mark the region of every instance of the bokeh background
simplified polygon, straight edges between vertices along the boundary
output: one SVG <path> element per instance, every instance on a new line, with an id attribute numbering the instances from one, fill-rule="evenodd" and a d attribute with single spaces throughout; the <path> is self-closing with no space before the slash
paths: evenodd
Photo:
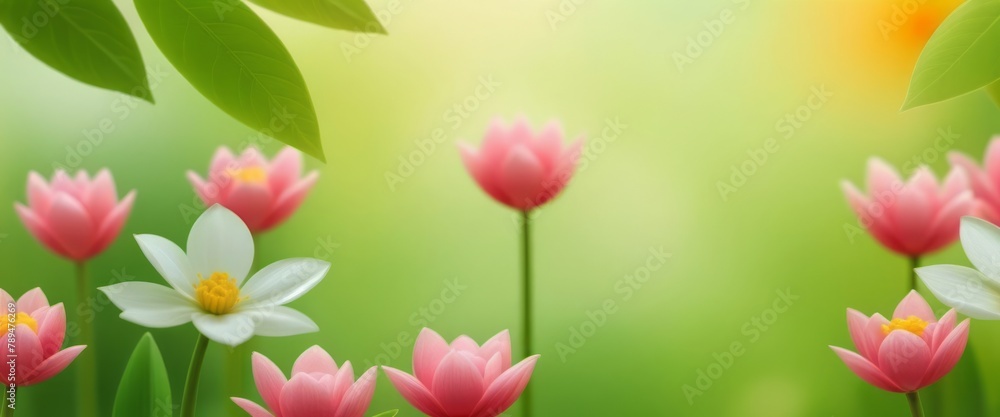
<path id="1" fill-rule="evenodd" d="M 258 239 L 261 264 L 292 256 L 329 256 L 333 269 L 320 286 L 292 305 L 315 319 L 322 332 L 288 338 L 257 338 L 250 344 L 288 372 L 295 357 L 314 343 L 360 368 L 379 363 L 410 370 L 411 341 L 425 321 L 449 339 L 465 333 L 481 341 L 507 327 L 519 343 L 518 229 L 513 212 L 488 199 L 467 176 L 453 144 L 461 138 L 477 144 L 491 117 L 524 114 L 536 125 L 559 118 L 570 136 L 586 135 L 589 145 L 580 170 L 564 194 L 541 211 L 535 222 L 539 365 L 532 380 L 539 416 L 602 416 L 649 415 L 774 417 L 908 415 L 902 396 L 877 392 L 849 372 L 826 345 L 851 346 L 844 319 L 845 307 L 889 313 L 907 289 L 908 262 L 886 251 L 863 232 L 842 198 L 838 180 L 863 181 L 866 159 L 875 154 L 898 166 L 916 159 L 943 174 L 946 151 L 963 151 L 978 159 L 991 135 L 1000 131 L 999 111 L 982 92 L 900 114 L 910 71 L 923 43 L 956 1 L 860 0 L 856 1 L 742 0 L 683 1 L 529 0 L 480 1 L 404 0 L 391 11 L 386 0 L 371 0 L 392 35 L 371 37 L 324 29 L 257 9 L 285 42 L 305 75 L 319 114 L 328 163 L 308 162 L 322 177 L 305 204 L 288 223 Z M 124 279 L 161 281 L 129 235 L 152 232 L 182 243 L 199 208 L 184 172 L 205 171 L 216 146 L 240 147 L 259 136 L 222 113 L 190 87 L 155 48 L 128 2 L 116 0 L 134 29 L 153 77 L 155 106 L 82 85 L 52 71 L 4 38 L 0 42 L 0 200 L 10 208 L 0 218 L 0 286 L 16 295 L 40 285 L 52 301 L 74 306 L 72 265 L 47 252 L 28 235 L 9 206 L 22 200 L 28 171 L 51 175 L 56 164 L 89 170 L 112 168 L 121 192 L 138 189 L 136 205 L 120 239 L 90 265 L 95 287 Z M 108 410 L 128 355 L 145 329 L 119 319 L 114 305 L 97 312 L 101 404 Z M 73 367 L 53 380 L 21 391 L 19 417 L 73 415 Z M 152 331 L 164 354 L 177 401 L 197 331 L 190 325 Z M 201 415 L 223 415 L 234 407 L 222 392 L 225 348 L 212 344 L 204 373 L 199 407 Z M 999 324 L 975 321 L 970 339 L 985 373 L 984 392 L 1000 390 L 1000 360 L 990 353 L 1000 342 Z M 736 341 L 745 351 L 690 402 L 683 392 Z M 381 375 L 370 414 L 399 407 L 401 416 L 418 416 Z M 949 247 L 923 262 L 968 264 L 960 248 Z M 781 290 L 797 297 L 785 312 L 768 312 Z M 610 299 L 619 309 L 597 325 L 585 324 Z M 750 156 L 771 138 L 778 148 L 759 164 Z M 809 111 L 800 110 L 817 90 L 833 94 Z M 431 149 L 420 144 L 441 128 L 448 139 Z M 958 136 L 943 149 L 934 147 L 940 129 Z M 484 78 L 499 84 L 488 94 L 475 95 Z M 746 163 L 754 171 L 741 182 L 732 172 Z M 456 298 L 441 296 L 456 281 L 462 288 Z M 273 155 L 281 145 L 265 139 L 264 152 Z M 248 379 L 243 396 L 260 399 Z M 893 7 L 912 3 L 894 22 Z M 400 172 L 401 158 L 421 161 Z M 391 187 L 385 174 L 404 175 Z M 661 262 L 651 255 L 657 250 L 670 255 Z M 779 122 L 799 110 L 799 121 Z M 993 396 L 987 400 L 994 413 L 1000 406 Z M 102 124 L 114 129 L 96 138 Z M 589 336 L 572 338 L 583 327 Z"/>

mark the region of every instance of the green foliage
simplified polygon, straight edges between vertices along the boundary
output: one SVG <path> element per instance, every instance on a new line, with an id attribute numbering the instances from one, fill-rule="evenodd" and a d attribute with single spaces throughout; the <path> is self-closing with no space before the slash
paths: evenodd
<path id="1" fill-rule="evenodd" d="M 385 29 L 367 4 L 362 0 L 251 0 L 256 4 L 282 14 L 301 20 L 332 28 L 362 32 L 385 34 Z"/>
<path id="2" fill-rule="evenodd" d="M 373 416 L 374 417 L 394 417 L 398 414 L 398 410 L 390 410 Z"/>
<path id="3" fill-rule="evenodd" d="M 112 417 L 156 417 L 172 415 L 172 402 L 168 374 L 160 352 L 152 336 L 147 332 L 139 341 L 127 365 L 119 386 L 115 400 Z"/>

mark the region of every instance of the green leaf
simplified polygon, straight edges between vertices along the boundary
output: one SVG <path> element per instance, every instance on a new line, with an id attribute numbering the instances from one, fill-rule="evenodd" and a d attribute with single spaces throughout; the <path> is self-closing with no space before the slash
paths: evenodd
<path id="1" fill-rule="evenodd" d="M 907 109 L 948 99 L 979 89 L 1000 79 L 1000 62 L 997 58 L 1000 51 L 1000 0 L 971 0 L 961 5 L 943 22 L 928 41 L 916 64 L 903 108 Z"/>
<path id="2" fill-rule="evenodd" d="M 362 0 L 250 0 L 259 5 L 290 17 L 332 28 L 358 32 L 386 34 L 386 30 L 368 5 Z"/>
<path id="3" fill-rule="evenodd" d="M 112 2 L 107 0 L 0 0 L 0 23 L 11 36 L 29 53 L 56 70 L 70 77 L 90 85 L 123 93 L 153 102 L 146 75 L 145 67 L 135 39 L 122 15 Z"/>
<path id="4" fill-rule="evenodd" d="M 378 414 L 372 417 L 394 417 L 398 414 L 398 410 L 390 410 L 385 412 Z"/>
<path id="5" fill-rule="evenodd" d="M 985 87 L 984 89 L 996 105 L 1000 108 L 1000 80 Z"/>
<path id="6" fill-rule="evenodd" d="M 239 121 L 264 134 L 278 139 L 319 159 L 324 160 L 317 117 L 305 81 L 290 54 L 277 36 L 254 12 L 241 2 L 227 2 L 224 7 L 219 6 L 219 0 L 134 0 L 137 10 L 150 35 L 164 55 L 196 89 L 218 107 Z"/>
<path id="7" fill-rule="evenodd" d="M 151 417 L 170 416 L 173 412 L 168 374 L 160 352 L 152 336 L 147 332 L 139 341 L 127 365 L 119 386 L 115 400 L 112 417 Z"/>
<path id="8" fill-rule="evenodd" d="M 983 389 L 976 358 L 971 345 L 968 345 L 962 357 L 950 373 L 934 384 L 921 391 L 921 395 L 927 416 L 934 416 L 984 417 L 987 415 Z"/>

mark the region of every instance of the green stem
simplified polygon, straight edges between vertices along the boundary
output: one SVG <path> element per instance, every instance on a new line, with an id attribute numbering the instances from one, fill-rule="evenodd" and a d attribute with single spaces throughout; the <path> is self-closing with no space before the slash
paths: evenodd
<path id="1" fill-rule="evenodd" d="M 244 395 L 243 388 L 243 382 L 246 376 L 245 368 L 248 361 L 249 353 L 252 349 L 250 344 L 251 340 L 233 348 L 230 348 L 225 360 L 226 372 L 226 397 L 240 397 Z M 253 233 L 252 237 L 255 252 L 251 268 L 251 275 L 259 270 L 260 261 L 259 250 L 259 236 Z M 239 417 L 245 415 L 239 407 L 231 406 L 226 408 L 228 409 L 231 417 Z"/>
<path id="2" fill-rule="evenodd" d="M 181 417 L 193 417 L 195 412 L 195 407 L 201 370 L 206 352 L 209 340 L 206 336 L 199 334 L 190 364 L 188 372 L 182 400 Z"/>
<path id="3" fill-rule="evenodd" d="M 919 256 L 911 256 L 910 259 L 910 288 L 919 292 L 918 285 L 918 276 L 915 270 L 919 267 L 920 260 Z"/>
<path id="4" fill-rule="evenodd" d="M 530 215 L 529 211 L 522 211 L 522 280 L 523 302 L 523 351 L 524 357 L 530 356 L 533 352 L 532 345 L 532 338 L 533 328 L 532 324 L 533 314 L 533 297 L 531 260 Z M 523 392 L 521 398 L 523 406 L 523 417 L 530 417 L 532 409 L 532 390 L 530 384 Z"/>
<path id="5" fill-rule="evenodd" d="M 908 401 L 910 407 L 911 413 L 913 417 L 923 417 L 924 415 L 920 399 L 918 393 L 915 391 L 913 392 L 906 393 L 906 397 Z"/>
<path id="6" fill-rule="evenodd" d="M 97 355 L 97 347 L 95 343 L 93 318 L 80 320 L 80 344 L 88 346 L 77 360 L 77 378 L 79 410 L 81 416 L 98 416 L 97 387 L 98 382 L 96 361 Z M 89 304 L 90 292 L 86 263 L 82 260 L 75 263 L 77 306 L 78 310 Z"/>

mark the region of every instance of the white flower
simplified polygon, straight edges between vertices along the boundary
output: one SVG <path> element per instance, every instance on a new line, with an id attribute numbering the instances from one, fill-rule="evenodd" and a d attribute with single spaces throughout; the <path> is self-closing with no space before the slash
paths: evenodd
<path id="1" fill-rule="evenodd" d="M 135 235 L 138 245 L 154 267 L 172 287 L 137 281 L 121 283 L 100 288 L 121 311 L 121 318 L 146 327 L 157 328 L 170 327 L 192 322 L 201 333 L 213 341 L 230 346 L 237 346 L 254 336 L 287 336 L 317 331 L 319 327 L 304 314 L 283 305 L 300 297 L 318 284 L 328 272 L 330 264 L 317 259 L 301 258 L 282 260 L 267 266 L 245 280 L 251 268 L 254 254 L 253 240 L 248 228 L 239 217 L 223 206 L 213 205 L 196 220 L 188 237 L 187 253 L 167 239 L 153 235 Z"/>
<path id="2" fill-rule="evenodd" d="M 941 302 L 972 318 L 991 320 L 1000 320 L 1000 228 L 984 220 L 972 217 L 962 217 L 960 231 L 961 243 L 969 260 L 976 269 L 953 265 L 937 265 L 917 268 L 916 272 L 927 287 Z"/>

